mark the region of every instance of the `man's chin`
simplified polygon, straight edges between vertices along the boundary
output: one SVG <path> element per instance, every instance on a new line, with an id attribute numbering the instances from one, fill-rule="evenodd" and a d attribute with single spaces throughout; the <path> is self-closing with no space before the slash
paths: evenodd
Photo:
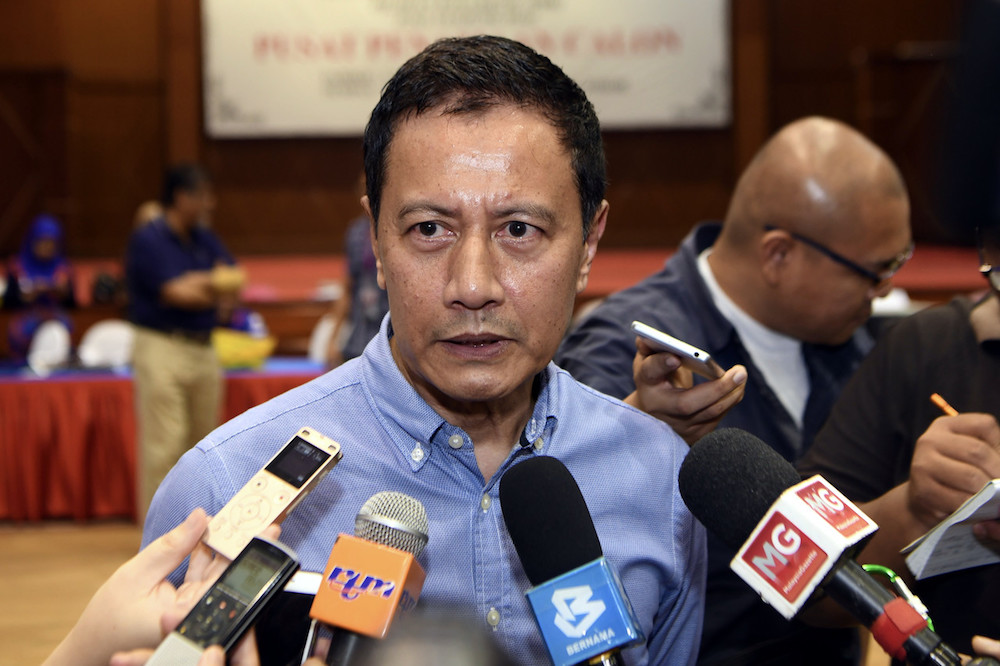
<path id="1" fill-rule="evenodd" d="M 481 403 L 491 402 L 504 400 L 516 392 L 518 387 L 524 385 L 511 386 L 498 381 L 480 380 L 455 383 L 440 389 L 442 393 L 454 402 Z"/>
<path id="2" fill-rule="evenodd" d="M 534 375 L 524 378 L 512 377 L 508 374 L 485 372 L 464 372 L 460 370 L 432 378 L 428 388 L 443 405 L 454 405 L 497 402 L 502 402 L 517 397 L 521 390 L 526 396 L 530 396 L 530 389 Z"/>
<path id="3" fill-rule="evenodd" d="M 856 327 L 835 336 L 827 335 L 813 341 L 813 344 L 834 347 L 840 346 L 850 341 L 857 329 Z"/>

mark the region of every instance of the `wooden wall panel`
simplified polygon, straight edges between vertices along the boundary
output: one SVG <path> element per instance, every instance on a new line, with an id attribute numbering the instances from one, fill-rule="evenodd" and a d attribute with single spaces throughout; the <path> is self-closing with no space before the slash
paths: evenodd
<path id="1" fill-rule="evenodd" d="M 733 142 L 735 166 L 740 171 L 747 165 L 771 132 L 772 104 L 770 97 L 770 63 L 771 41 L 769 16 L 767 0 L 742 0 L 732 3 L 732 48 L 733 124 Z"/>
<path id="2" fill-rule="evenodd" d="M 200 160 L 202 156 L 200 46 L 200 24 L 198 0 L 161 0 L 160 20 L 163 37 L 163 70 L 166 147 L 166 163 Z"/>
<path id="3" fill-rule="evenodd" d="M 732 132 L 727 130 L 652 132 L 618 132 L 606 134 L 605 141 L 610 185 L 607 196 L 611 206 L 608 227 L 602 242 L 603 247 L 630 247 L 675 246 L 693 225 L 702 220 L 721 217 L 725 213 L 730 185 L 734 177 L 734 156 L 732 148 Z"/>
<path id="4" fill-rule="evenodd" d="M 154 82 L 160 77 L 160 52 L 161 48 L 159 28 L 160 13 L 158 0 L 58 0 L 57 4 L 64 41 L 65 58 L 77 79 L 103 81 Z"/>
<path id="5" fill-rule="evenodd" d="M 48 210 L 63 216 L 71 207 L 67 163 L 67 93 L 66 78 L 61 71 L 0 71 L 0 257 L 17 249 L 24 231 L 31 219 L 41 210 Z"/>
<path id="6" fill-rule="evenodd" d="M 64 67 L 66 60 L 61 6 L 58 0 L 32 0 L 28 2 L 0 2 L 0 67 L 11 69 L 26 69 L 35 70 L 56 69 Z"/>
<path id="7" fill-rule="evenodd" d="M 347 224 L 362 212 L 355 186 L 362 168 L 361 139 L 309 139 L 204 141 L 202 160 L 215 177 L 218 202 L 216 226 L 234 252 L 253 254 L 276 253 L 322 253 L 342 251 Z M 248 238 L 243 230 L 251 226 L 254 234 Z"/>
<path id="8" fill-rule="evenodd" d="M 43 209 L 58 215 L 66 225 L 68 252 L 77 256 L 121 255 L 136 204 L 157 194 L 164 161 L 159 19 L 160 11 L 158 0 L 38 0 L 28 3 L 0 3 L 0 66 L 6 73 L 0 76 L 0 151 L 0 225 L 0 257 L 15 250 L 32 217 Z M 23 160 L 25 150 L 2 150 L 12 144 L 23 147 L 25 135 L 29 136 L 38 154 Z M 20 129 L 4 121 L 4 109 L 8 118 L 15 116 Z M 38 191 L 26 198 L 24 182 Z"/>
<path id="9" fill-rule="evenodd" d="M 949 83 L 949 69 L 958 34 L 962 3 L 942 0 L 920 3 L 919 8 L 901 0 L 874 3 L 866 0 L 770 0 L 770 28 L 772 56 L 770 89 L 775 128 L 804 115 L 819 114 L 837 118 L 858 127 L 895 159 L 911 191 L 913 232 L 919 240 L 942 241 L 947 238 L 933 204 L 937 185 L 934 168 L 940 154 L 942 112 L 954 92 Z"/>
<path id="10" fill-rule="evenodd" d="M 157 84 L 130 83 L 77 83 L 71 90 L 70 172 L 72 191 L 76 194 L 67 231 L 68 246 L 76 255 L 92 257 L 123 255 L 137 205 L 143 201 L 159 197 L 163 160 L 161 89 Z"/>

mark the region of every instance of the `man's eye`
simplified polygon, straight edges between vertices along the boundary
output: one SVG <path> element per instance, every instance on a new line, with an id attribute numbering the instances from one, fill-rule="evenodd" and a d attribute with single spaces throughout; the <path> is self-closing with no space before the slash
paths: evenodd
<path id="1" fill-rule="evenodd" d="M 529 230 L 529 225 L 523 222 L 517 221 L 508 223 L 508 231 L 512 237 L 517 237 L 519 238 L 525 236 Z"/>
<path id="2" fill-rule="evenodd" d="M 431 222 L 422 222 L 417 225 L 418 230 L 421 235 L 429 237 L 435 235 L 439 228 L 437 223 Z"/>

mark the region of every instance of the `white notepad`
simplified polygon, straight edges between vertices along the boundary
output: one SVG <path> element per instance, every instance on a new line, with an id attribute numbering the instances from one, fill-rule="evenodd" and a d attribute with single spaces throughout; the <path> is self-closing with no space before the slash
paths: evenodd
<path id="1" fill-rule="evenodd" d="M 976 522 L 1000 518 L 1000 479 L 995 479 L 986 485 L 953 513 L 925 534 L 904 548 L 901 552 L 906 555 L 906 564 L 917 580 L 958 570 L 1000 562 L 1000 544 L 990 547 L 975 537 L 971 529 Z"/>

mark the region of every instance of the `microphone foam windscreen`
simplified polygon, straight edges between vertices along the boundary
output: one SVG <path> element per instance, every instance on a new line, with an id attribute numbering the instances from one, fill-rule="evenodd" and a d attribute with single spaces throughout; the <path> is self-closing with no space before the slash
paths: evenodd
<path id="1" fill-rule="evenodd" d="M 735 428 L 723 428 L 712 432 L 700 439 L 691 449 L 680 467 L 678 483 L 681 495 L 690 510 L 708 529 L 732 548 L 737 549 L 744 543 L 758 523 L 784 490 L 800 482 L 801 478 L 792 465 L 758 438 L 746 431 Z"/>
<path id="2" fill-rule="evenodd" d="M 509 468 L 501 479 L 499 492 L 504 521 L 527 576 L 533 585 L 538 585 L 594 560 L 602 555 L 601 545 L 589 511 L 578 485 L 566 467 L 556 458 L 537 455 Z"/>
<path id="3" fill-rule="evenodd" d="M 420 501 L 401 492 L 383 491 L 374 495 L 367 500 L 357 515 L 355 525 L 355 536 L 375 543 L 411 553 L 414 557 L 418 557 L 428 542 L 428 521 L 425 508 Z"/>

